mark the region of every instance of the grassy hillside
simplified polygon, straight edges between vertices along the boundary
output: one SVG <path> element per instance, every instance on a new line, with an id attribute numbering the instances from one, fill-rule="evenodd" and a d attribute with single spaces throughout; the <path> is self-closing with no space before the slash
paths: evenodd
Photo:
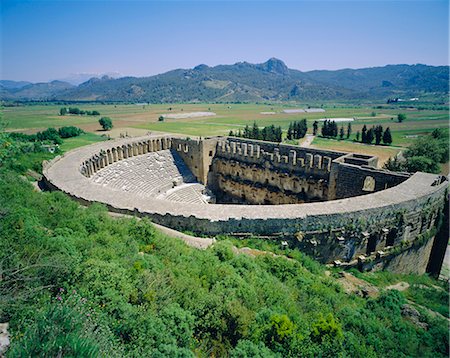
<path id="1" fill-rule="evenodd" d="M 407 278 L 411 284 L 421 284 L 410 291 L 381 290 L 379 295 L 365 298 L 345 291 L 333 272 L 294 249 L 289 252 L 290 259 L 261 254 L 256 257 L 233 253 L 230 241 L 225 240 L 204 251 L 193 249 L 178 240 L 162 235 L 146 220 L 112 219 L 101 205 L 83 208 L 63 194 L 36 191 L 27 175 L 28 169 L 40 170 L 37 163 L 52 156 L 19 142 L 12 141 L 4 132 L 0 137 L 0 259 L 1 267 L 0 294 L 0 322 L 9 322 L 12 341 L 7 357 L 37 356 L 174 357 L 208 356 L 219 357 L 396 357 L 401 356 L 448 357 L 448 321 L 433 310 L 449 315 L 441 308 L 448 303 L 448 286 L 425 276 L 411 276 Z M 360 278 L 380 287 L 406 279 L 402 276 L 380 274 L 358 274 Z M 419 316 L 416 321 L 404 314 L 404 304 L 408 302 L 416 306 Z M 248 241 L 244 244 L 257 246 L 265 243 Z M 266 243 L 265 249 L 277 250 L 273 244 Z"/>

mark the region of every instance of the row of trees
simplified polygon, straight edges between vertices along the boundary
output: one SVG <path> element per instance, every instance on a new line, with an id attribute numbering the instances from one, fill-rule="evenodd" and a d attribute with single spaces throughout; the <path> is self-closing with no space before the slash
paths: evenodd
<path id="1" fill-rule="evenodd" d="M 287 134 L 287 139 L 290 140 L 303 138 L 306 135 L 307 131 L 307 120 L 305 119 L 301 119 L 303 120 L 291 122 L 288 129 Z"/>
<path id="2" fill-rule="evenodd" d="M 347 127 L 346 132 L 343 125 L 339 130 L 338 126 L 335 121 L 329 120 L 325 120 L 321 129 L 321 133 L 323 137 L 331 137 L 335 138 L 339 136 L 340 139 L 349 138 L 352 132 L 352 129 L 350 121 L 347 125 Z M 318 126 L 318 122 L 316 120 L 313 124 L 313 134 L 316 135 Z"/>
<path id="3" fill-rule="evenodd" d="M 282 142 L 282 136 L 283 132 L 280 126 L 276 127 L 273 125 L 267 126 L 260 129 L 255 121 L 251 129 L 247 124 L 242 132 L 240 129 L 236 132 L 230 131 L 229 136 L 241 137 L 244 138 L 261 140 L 273 142 Z"/>
<path id="4" fill-rule="evenodd" d="M 72 107 L 66 108 L 67 107 L 64 107 L 60 108 L 60 115 L 63 116 L 68 114 L 75 115 L 89 115 L 93 116 L 100 115 L 100 113 L 96 110 L 88 111 L 90 110 L 82 110 L 76 107 Z"/>
<path id="5" fill-rule="evenodd" d="M 58 129 L 53 128 L 49 128 L 43 131 L 38 132 L 35 134 L 30 135 L 22 133 L 11 133 L 11 137 L 18 141 L 27 142 L 50 142 L 54 144 L 62 144 L 62 139 L 74 137 L 81 135 L 84 131 L 77 127 L 71 126 L 66 126 Z"/>
<path id="6" fill-rule="evenodd" d="M 375 145 L 380 145 L 382 141 L 383 144 L 390 145 L 392 142 L 392 137 L 389 126 L 384 131 L 382 125 L 372 126 L 369 130 L 365 124 L 361 131 L 361 135 L 359 130 L 356 135 L 356 141 L 360 141 L 360 138 L 362 143 L 371 144 L 375 139 Z"/>

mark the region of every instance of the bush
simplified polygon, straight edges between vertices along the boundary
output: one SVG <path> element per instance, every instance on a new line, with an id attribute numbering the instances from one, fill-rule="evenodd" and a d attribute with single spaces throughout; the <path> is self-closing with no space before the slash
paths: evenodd
<path id="1" fill-rule="evenodd" d="M 61 138 L 69 138 L 78 136 L 84 133 L 81 129 L 73 126 L 66 126 L 58 129 L 58 133 Z"/>
<path id="2" fill-rule="evenodd" d="M 55 144 L 62 144 L 62 140 L 58 132 L 55 128 L 48 128 L 48 129 L 42 132 L 38 132 L 36 135 L 37 140 L 42 141 L 50 141 L 54 143 Z"/>

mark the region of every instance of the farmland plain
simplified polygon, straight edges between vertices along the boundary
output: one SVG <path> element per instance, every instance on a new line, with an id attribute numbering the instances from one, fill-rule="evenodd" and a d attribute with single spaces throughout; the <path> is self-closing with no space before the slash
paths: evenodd
<path id="1" fill-rule="evenodd" d="M 435 128 L 448 128 L 449 111 L 441 108 L 436 110 L 430 109 L 405 108 L 383 105 L 365 105 L 329 104 L 320 106 L 326 111 L 319 113 L 283 113 L 283 109 L 308 108 L 308 104 L 258 104 L 254 103 L 236 104 L 211 104 L 205 103 L 183 104 L 71 104 L 84 110 L 98 110 L 101 116 L 91 116 L 59 115 L 59 109 L 63 106 L 58 104 L 34 105 L 23 105 L 15 107 L 7 107 L 3 109 L 3 117 L 6 123 L 6 130 L 33 133 L 47 128 L 71 125 L 80 127 L 88 133 L 78 138 L 67 141 L 62 149 L 66 150 L 110 137 L 114 138 L 123 135 L 141 135 L 151 132 L 163 132 L 183 135 L 192 137 L 226 135 L 230 130 L 237 131 L 241 130 L 247 125 L 252 126 L 254 121 L 261 127 L 272 125 L 280 126 L 286 131 L 290 122 L 306 118 L 308 122 L 308 132 L 312 133 L 312 123 L 316 120 L 326 118 L 352 118 L 352 133 L 349 140 L 336 140 L 316 138 L 311 145 L 316 148 L 350 151 L 358 151 L 362 153 L 379 155 L 381 163 L 410 144 L 420 136 L 431 133 Z M 384 146 L 363 145 L 353 141 L 357 132 L 365 125 L 369 127 L 380 124 L 385 128 L 389 127 L 393 137 L 393 145 L 388 147 Z M 173 119 L 167 118 L 159 122 L 160 115 L 171 113 L 188 113 L 190 112 L 215 112 L 216 116 L 206 117 Z M 105 115 L 113 120 L 114 128 L 110 131 L 102 131 L 97 120 Z M 407 118 L 403 123 L 398 123 L 397 116 L 400 112 L 406 114 Z M 346 130 L 347 122 L 340 125 Z M 265 112 L 275 112 L 275 114 L 262 114 Z"/>

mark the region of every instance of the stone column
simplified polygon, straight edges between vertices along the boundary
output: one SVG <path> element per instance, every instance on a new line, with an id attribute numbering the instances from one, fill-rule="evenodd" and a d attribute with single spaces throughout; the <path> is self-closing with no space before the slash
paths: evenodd
<path id="1" fill-rule="evenodd" d="M 112 154 L 110 149 L 108 149 L 107 152 L 107 165 L 109 165 L 113 163 L 113 161 Z"/>
<path id="2" fill-rule="evenodd" d="M 315 156 L 314 154 L 313 163 L 313 167 L 316 168 L 321 169 L 322 165 L 322 156 L 321 156 L 317 154 Z"/>
<path id="3" fill-rule="evenodd" d="M 294 166 L 296 165 L 297 161 L 297 152 L 294 150 L 290 150 L 289 155 L 289 163 Z"/>

